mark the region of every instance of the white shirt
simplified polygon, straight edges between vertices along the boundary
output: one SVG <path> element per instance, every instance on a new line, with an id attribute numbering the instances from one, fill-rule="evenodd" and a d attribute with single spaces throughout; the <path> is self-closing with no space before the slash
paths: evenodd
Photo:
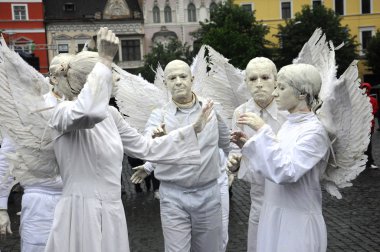
<path id="1" fill-rule="evenodd" d="M 237 124 L 238 117 L 243 114 L 247 112 L 252 112 L 258 115 L 262 114 L 262 119 L 272 128 L 275 133 L 277 133 L 281 126 L 286 120 L 288 113 L 287 111 L 281 111 L 277 109 L 277 106 L 273 100 L 264 110 L 258 105 L 257 105 L 252 98 L 237 108 L 236 107 L 232 120 L 232 131 L 243 131 L 249 137 L 253 136 L 257 133 L 253 129 L 248 126 L 244 125 Z M 250 170 L 247 163 L 246 159 L 244 157 L 241 161 L 240 168 L 238 174 L 238 178 L 245 180 L 252 183 L 264 184 L 264 179 L 254 175 Z M 240 149 L 235 145 L 234 145 L 233 153 L 240 153 Z"/>
<path id="2" fill-rule="evenodd" d="M 201 186 L 219 178 L 221 174 L 221 166 L 224 165 L 221 161 L 221 157 L 219 151 L 220 147 L 228 155 L 230 148 L 229 138 L 230 134 L 229 130 L 226 124 L 218 120 L 214 112 L 212 112 L 212 117 L 200 134 L 198 134 L 198 144 L 201 154 L 201 165 L 186 164 L 158 165 L 155 166 L 155 176 L 158 180 L 173 183 L 183 187 L 190 188 Z M 151 135 L 154 129 L 156 129 L 161 123 L 165 123 L 166 132 L 168 132 L 195 122 L 202 110 L 202 99 L 196 99 L 195 104 L 190 109 L 181 109 L 176 106 L 174 102 L 170 102 L 162 108 L 153 111 L 146 125 L 144 135 Z M 144 166 L 149 170 L 153 167 L 148 163 Z"/>

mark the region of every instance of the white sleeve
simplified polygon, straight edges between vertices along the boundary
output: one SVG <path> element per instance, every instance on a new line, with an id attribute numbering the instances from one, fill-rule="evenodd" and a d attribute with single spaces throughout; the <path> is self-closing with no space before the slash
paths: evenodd
<path id="1" fill-rule="evenodd" d="M 144 136 L 140 134 L 124 120 L 119 112 L 115 108 L 111 108 L 110 111 L 111 112 L 120 135 L 125 153 L 129 156 L 157 163 L 166 164 L 190 164 L 199 165 L 201 161 L 200 153 L 200 149 L 198 146 L 198 141 L 193 126 L 191 125 L 175 130 L 164 136 L 153 139 Z"/>
<path id="2" fill-rule="evenodd" d="M 264 125 L 255 136 L 254 136 L 243 146 L 242 153 L 249 161 L 249 168 L 254 170 L 273 182 L 279 184 L 297 182 L 302 176 L 313 168 L 319 162 L 325 157 L 326 153 L 329 149 L 329 145 L 326 141 L 326 137 L 321 133 L 312 129 L 302 132 L 297 138 L 297 143 L 289 153 L 289 151 L 285 153 L 281 148 L 279 143 L 269 125 Z"/>
<path id="3" fill-rule="evenodd" d="M 83 88 L 75 101 L 66 101 L 59 104 L 54 111 L 54 112 L 50 121 L 50 126 L 54 128 L 61 133 L 63 133 L 78 129 L 87 129 L 92 128 L 107 117 L 108 113 L 108 105 L 112 89 L 112 73 L 110 69 L 101 63 L 97 63 L 87 78 L 87 80 Z"/>

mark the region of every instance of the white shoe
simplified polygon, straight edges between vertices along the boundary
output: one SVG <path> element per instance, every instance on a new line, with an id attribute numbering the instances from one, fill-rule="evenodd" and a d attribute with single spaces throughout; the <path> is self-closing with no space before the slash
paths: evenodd
<path id="1" fill-rule="evenodd" d="M 379 168 L 376 164 L 372 164 L 369 166 L 373 169 L 378 169 Z"/>
<path id="2" fill-rule="evenodd" d="M 154 194 L 154 198 L 158 200 L 160 200 L 160 196 L 159 191 L 155 191 Z"/>

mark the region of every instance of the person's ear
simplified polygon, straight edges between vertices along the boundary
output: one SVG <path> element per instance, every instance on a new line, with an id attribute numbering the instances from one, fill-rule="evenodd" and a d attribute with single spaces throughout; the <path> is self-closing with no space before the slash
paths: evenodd
<path id="1" fill-rule="evenodd" d="M 305 100 L 307 95 L 305 94 L 300 94 L 298 98 L 300 100 Z"/>
<path id="2" fill-rule="evenodd" d="M 50 81 L 53 85 L 57 85 L 58 83 L 57 77 L 55 76 L 50 76 Z"/>

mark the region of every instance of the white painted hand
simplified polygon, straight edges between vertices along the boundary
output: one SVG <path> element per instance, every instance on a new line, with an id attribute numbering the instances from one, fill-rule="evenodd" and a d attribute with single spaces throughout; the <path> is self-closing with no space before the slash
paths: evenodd
<path id="1" fill-rule="evenodd" d="M 257 114 L 251 112 L 247 112 L 247 113 L 242 114 L 237 121 L 238 124 L 241 124 L 249 126 L 251 128 L 256 131 L 260 129 L 265 123 Z"/>
<path id="2" fill-rule="evenodd" d="M 117 52 L 119 47 L 119 40 L 113 32 L 106 27 L 102 27 L 97 34 L 97 47 L 100 59 L 101 62 L 110 67 L 112 63 L 113 59 Z"/>
<path id="3" fill-rule="evenodd" d="M 9 216 L 7 210 L 0 210 L 0 236 L 4 237 L 8 234 L 12 234 L 11 228 L 11 224 Z"/>
<path id="4" fill-rule="evenodd" d="M 240 167 L 241 155 L 233 154 L 231 154 L 227 162 L 227 167 L 230 172 L 234 172 L 233 173 L 238 171 Z"/>
<path id="5" fill-rule="evenodd" d="M 234 143 L 240 148 L 242 148 L 246 142 L 247 142 L 248 138 L 246 134 L 240 131 L 234 131 L 236 132 L 232 132 L 231 135 L 230 141 Z"/>
<path id="6" fill-rule="evenodd" d="M 165 125 L 164 123 L 161 123 L 160 126 L 158 126 L 154 131 L 153 129 L 152 135 L 153 140 L 154 138 L 163 136 L 167 134 L 166 132 Z"/>
<path id="7" fill-rule="evenodd" d="M 193 125 L 194 129 L 196 133 L 200 133 L 204 128 L 207 123 L 211 120 L 211 113 L 213 109 L 213 102 L 212 100 L 208 100 L 207 103 L 202 106 L 202 112 L 195 123 Z"/>
<path id="8" fill-rule="evenodd" d="M 149 175 L 145 170 L 143 165 L 140 165 L 142 166 L 138 166 L 131 169 L 135 171 L 134 173 L 131 177 L 131 179 L 132 183 L 137 184 L 143 183 L 141 182 Z"/>

